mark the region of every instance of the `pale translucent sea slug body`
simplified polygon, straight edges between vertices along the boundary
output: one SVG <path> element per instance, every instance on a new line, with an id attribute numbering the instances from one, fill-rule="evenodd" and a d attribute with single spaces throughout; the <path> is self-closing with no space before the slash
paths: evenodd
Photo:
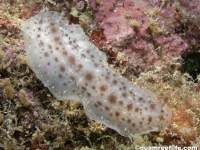
<path id="1" fill-rule="evenodd" d="M 27 60 L 29 65 L 35 73 L 36 75 L 49 89 L 58 100 L 76 100 L 82 103 L 88 117 L 101 123 L 117 131 L 122 135 L 127 136 L 131 133 L 146 133 L 155 130 L 163 129 L 169 125 L 172 114 L 171 110 L 168 106 L 157 100 L 155 95 L 149 90 L 140 88 L 139 86 L 135 85 L 123 77 L 116 73 L 113 69 L 108 66 L 105 54 L 99 51 L 90 41 L 80 26 L 72 24 L 71 25 L 56 12 L 45 12 L 37 15 L 26 21 L 22 26 L 22 30 L 24 34 L 25 47 L 27 52 Z"/>

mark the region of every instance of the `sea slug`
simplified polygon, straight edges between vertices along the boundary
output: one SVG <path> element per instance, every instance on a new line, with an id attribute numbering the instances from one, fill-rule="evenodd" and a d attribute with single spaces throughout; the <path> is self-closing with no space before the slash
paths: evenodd
<path id="1" fill-rule="evenodd" d="M 169 124 L 172 116 L 172 110 L 163 102 L 158 100 L 153 92 L 135 85 L 120 75 L 115 72 L 115 70 L 109 67 L 106 60 L 106 55 L 97 48 L 89 39 L 79 25 L 69 24 L 58 12 L 43 12 L 31 18 L 22 24 L 22 28 L 27 56 L 27 62 L 36 75 L 58 100 L 76 100 L 82 103 L 86 113 L 89 118 L 97 121 L 115 130 L 123 136 L 128 136 L 132 133 L 137 133 L 141 134 L 159 130 L 166 128 Z"/>

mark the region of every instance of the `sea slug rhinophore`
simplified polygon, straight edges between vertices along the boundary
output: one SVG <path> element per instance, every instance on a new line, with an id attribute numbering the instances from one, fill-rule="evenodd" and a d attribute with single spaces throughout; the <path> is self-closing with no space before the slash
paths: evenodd
<path id="1" fill-rule="evenodd" d="M 56 12 L 43 12 L 31 18 L 22 24 L 22 30 L 24 34 L 24 39 L 27 56 L 27 60 L 29 65 L 36 75 L 58 100 L 76 100 L 82 103 L 86 113 L 89 118 L 97 121 L 117 131 L 122 135 L 127 136 L 131 133 L 137 133 L 141 134 L 159 130 L 166 128 L 169 124 L 172 116 L 172 112 L 170 108 L 161 101 L 157 100 L 155 94 L 148 90 L 140 88 L 139 86 L 132 83 L 125 78 L 115 72 L 114 69 L 110 68 L 107 63 L 105 54 L 98 49 L 89 39 L 79 25 L 70 24 Z"/>

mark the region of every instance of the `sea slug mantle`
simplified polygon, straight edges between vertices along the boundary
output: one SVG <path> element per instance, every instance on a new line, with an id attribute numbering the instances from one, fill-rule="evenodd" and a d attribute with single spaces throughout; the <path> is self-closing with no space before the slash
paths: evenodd
<path id="1" fill-rule="evenodd" d="M 58 100 L 76 100 L 82 103 L 86 113 L 89 118 L 97 121 L 117 131 L 122 135 L 127 136 L 131 133 L 137 133 L 141 134 L 163 129 L 169 125 L 172 115 L 171 109 L 165 104 L 157 99 L 154 93 L 146 89 L 143 89 L 129 81 L 115 72 L 114 69 L 110 68 L 107 63 L 105 54 L 99 51 L 97 47 L 91 42 L 79 25 L 70 24 L 56 12 L 43 12 L 31 18 L 22 24 L 22 28 L 27 56 L 27 60 L 29 65 L 36 75 Z"/>

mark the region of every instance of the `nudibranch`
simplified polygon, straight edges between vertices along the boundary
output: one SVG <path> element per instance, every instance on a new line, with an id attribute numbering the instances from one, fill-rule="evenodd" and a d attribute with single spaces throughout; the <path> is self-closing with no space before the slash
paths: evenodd
<path id="1" fill-rule="evenodd" d="M 132 133 L 137 133 L 141 134 L 164 129 L 169 125 L 172 115 L 171 109 L 162 101 L 157 100 L 157 98 L 154 93 L 147 89 L 144 89 L 134 84 L 120 75 L 112 68 L 108 66 L 106 55 L 95 46 L 85 34 L 83 30 L 79 25 L 69 24 L 67 20 L 62 17 L 59 13 L 51 11 L 37 14 L 37 15 L 29 19 L 22 24 L 22 28 L 27 56 L 26 56 L 28 64 L 35 74 L 52 93 L 58 100 L 77 100 L 82 104 L 88 117 L 105 125 L 115 130 L 123 136 L 128 136 Z"/>

